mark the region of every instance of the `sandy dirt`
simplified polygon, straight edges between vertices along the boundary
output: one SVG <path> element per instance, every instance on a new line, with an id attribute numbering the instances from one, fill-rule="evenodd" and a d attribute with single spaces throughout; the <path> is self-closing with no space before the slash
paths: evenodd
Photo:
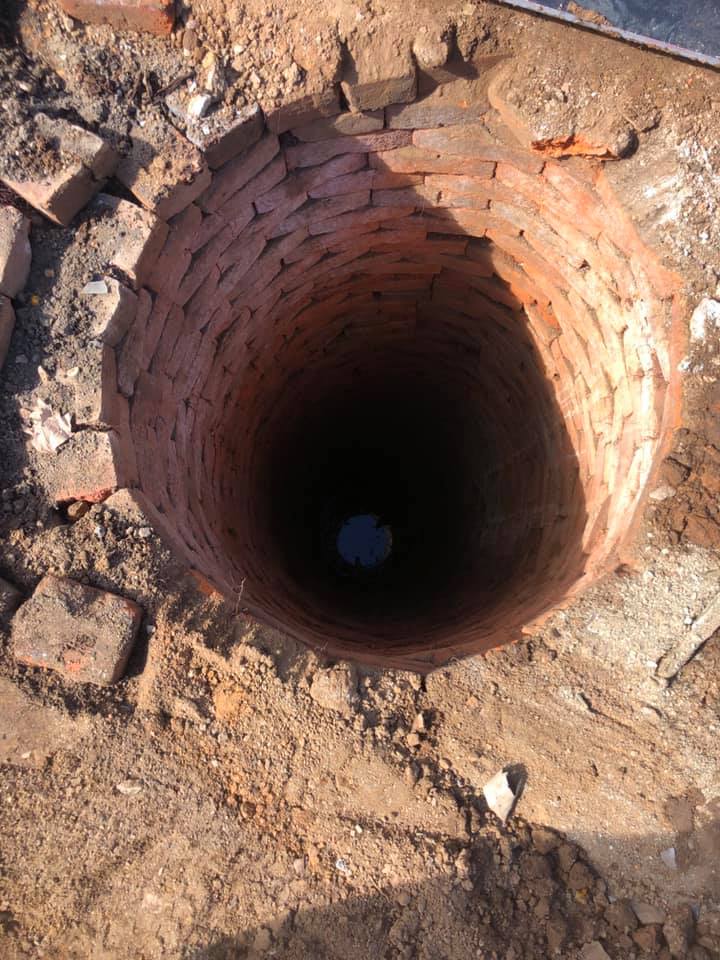
<path id="1" fill-rule="evenodd" d="M 603 960 L 592 945 L 600 941 L 611 960 L 720 957 L 720 637 L 712 635 L 683 659 L 695 620 L 720 592 L 717 405 L 718 334 L 712 329 L 688 348 L 685 423 L 661 479 L 672 492 L 649 505 L 631 566 L 621 567 L 520 644 L 421 676 L 331 664 L 246 618 L 241 607 L 206 597 L 166 551 L 135 506 L 121 493 L 74 522 L 52 501 L 53 463 L 30 450 L 20 430 L 37 396 L 61 410 L 75 409 L 75 387 L 67 372 L 87 361 L 89 329 L 81 288 L 102 271 L 104 240 L 78 216 L 71 229 L 53 227 L 33 213 L 33 269 L 17 308 L 17 327 L 0 381 L 0 574 L 28 594 L 47 571 L 120 592 L 144 607 L 141 635 L 124 679 L 110 689 L 73 684 L 14 662 L 7 623 L 0 624 L 0 957 L 219 960 L 244 957 L 533 960 L 555 957 Z M 34 141 L 33 113 L 41 107 L 101 133 L 123 152 L 133 123 L 155 109 L 178 77 L 222 63 L 225 103 L 274 105 L 337 78 L 344 51 L 383 31 L 407 30 L 407 12 L 392 4 L 280 5 L 196 0 L 182 4 L 178 29 L 169 41 L 75 24 L 52 3 L 37 1 L 2 13 L 9 45 L 0 47 L 1 166 L 10 172 L 53 146 Z M 689 315 L 702 296 L 714 296 L 720 276 L 718 74 L 487 4 L 438 4 L 413 9 L 412 29 L 452 37 L 464 56 L 508 54 L 518 58 L 517 104 L 542 138 L 568 128 L 630 129 L 637 144 L 610 174 L 649 239 L 686 281 Z M 505 826 L 487 809 L 482 786 L 504 767 L 521 796 Z M 635 188 L 652 168 L 654 193 Z"/>

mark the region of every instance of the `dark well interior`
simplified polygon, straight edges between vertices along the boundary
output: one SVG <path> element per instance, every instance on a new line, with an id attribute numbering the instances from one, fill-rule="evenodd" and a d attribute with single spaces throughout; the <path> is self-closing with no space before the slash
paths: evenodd
<path id="1" fill-rule="evenodd" d="M 458 636 L 497 633 L 511 609 L 513 623 L 562 591 L 583 572 L 580 539 L 586 518 L 578 465 L 563 419 L 522 310 L 501 305 L 502 283 L 495 281 L 494 302 L 460 275 L 444 281 L 427 277 L 424 291 L 411 279 L 408 292 L 384 288 L 383 277 L 358 279 L 358 294 L 314 304 L 318 322 L 293 329 L 282 369 L 260 369 L 251 410 L 244 393 L 242 429 L 238 429 L 240 406 L 230 403 L 222 428 L 227 470 L 224 487 L 235 499 L 223 531 L 226 548 L 245 568 L 243 597 L 286 628 L 323 634 L 356 655 L 442 647 Z M 385 562 L 372 569 L 351 568 L 337 553 L 337 530 L 349 516 L 372 512 L 392 530 L 392 550 Z"/>

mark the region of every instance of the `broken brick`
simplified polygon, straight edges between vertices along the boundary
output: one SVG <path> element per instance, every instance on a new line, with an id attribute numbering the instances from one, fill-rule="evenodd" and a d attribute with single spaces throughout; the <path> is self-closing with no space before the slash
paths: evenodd
<path id="1" fill-rule="evenodd" d="M 20 293 L 26 284 L 31 262 L 31 248 L 29 240 L 30 221 L 13 207 L 4 206 L 0 208 L 0 293 L 12 299 Z"/>
<path id="2" fill-rule="evenodd" d="M 174 25 L 174 3 L 170 0 L 60 0 L 60 5 L 67 14 L 86 23 L 107 24 L 118 30 L 128 29 L 156 34 L 161 36 L 170 34 Z"/>
<path id="3" fill-rule="evenodd" d="M 15 658 L 23 664 L 55 670 L 70 680 L 101 685 L 113 684 L 122 676 L 135 640 L 142 615 L 142 609 L 132 601 L 109 592 L 83 585 L 73 580 L 48 574 L 39 583 L 32 596 L 20 609 L 13 619 L 12 638 Z"/>

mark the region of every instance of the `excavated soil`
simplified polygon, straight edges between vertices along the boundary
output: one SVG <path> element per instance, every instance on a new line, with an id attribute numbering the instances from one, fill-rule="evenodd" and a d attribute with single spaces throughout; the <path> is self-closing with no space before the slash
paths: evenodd
<path id="1" fill-rule="evenodd" d="M 46 571 L 66 575 L 137 600 L 146 613 L 125 678 L 110 689 L 76 685 L 14 662 L 7 626 L 0 624 L 0 953 L 3 957 L 218 960 L 244 957 L 533 960 L 555 957 L 601 960 L 595 942 L 614 960 L 720 957 L 720 637 L 713 635 L 681 662 L 693 622 L 720 592 L 717 401 L 718 331 L 711 329 L 687 348 L 683 427 L 662 470 L 663 493 L 650 501 L 632 558 L 522 642 L 482 657 L 453 662 L 427 676 L 332 663 L 247 618 L 241 593 L 233 605 L 203 594 L 123 492 L 73 522 L 53 502 L 48 458 L 29 449 L 21 428 L 37 396 L 63 411 L 75 405 L 74 368 L 90 362 L 89 325 L 81 290 L 102 271 L 101 239 L 81 212 L 70 228 L 54 227 L 33 213 L 33 268 L 16 308 L 17 326 L 0 380 L 0 574 L 28 594 Z M 633 131 L 634 151 L 608 170 L 647 240 L 684 279 L 688 318 L 701 297 L 713 297 L 720 280 L 720 84 L 716 73 L 488 4 L 429 4 L 410 11 L 393 4 L 280 5 L 196 0 L 182 4 L 179 28 L 169 41 L 76 24 L 49 2 L 10 5 L 0 18 L 9 45 L 0 47 L 1 167 L 6 172 L 39 162 L 44 145 L 33 142 L 33 115 L 39 108 L 97 131 L 123 151 L 133 123 L 156 110 L 167 89 L 211 55 L 226 66 L 226 104 L 278 104 L 337 77 L 345 46 L 394 29 L 447 31 L 464 56 L 510 54 L 516 58 L 516 100 L 542 139 L 573 126 Z M 488 811 L 481 787 L 503 767 L 521 796 L 507 825 Z"/>

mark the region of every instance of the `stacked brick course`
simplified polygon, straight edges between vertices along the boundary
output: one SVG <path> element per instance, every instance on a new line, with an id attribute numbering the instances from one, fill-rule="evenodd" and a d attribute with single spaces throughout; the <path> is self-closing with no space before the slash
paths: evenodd
<path id="1" fill-rule="evenodd" d="M 485 107 L 458 115 L 461 97 L 445 96 L 452 112 L 385 110 L 386 129 L 377 129 L 382 112 L 371 96 L 364 125 L 305 116 L 297 137 L 279 139 L 270 120 L 237 138 L 239 152 L 212 170 L 207 186 L 167 223 L 135 208 L 132 251 L 117 254 L 138 298 L 125 297 L 123 311 L 136 308 L 135 321 L 104 335 L 104 348 L 116 361 L 104 364 L 102 409 L 113 433 L 118 485 L 128 485 L 177 553 L 226 596 L 236 596 L 243 583 L 243 605 L 309 643 L 378 662 L 427 667 L 461 653 L 484 650 L 506 641 L 617 560 L 678 413 L 678 284 L 643 243 L 606 182 L 601 164 L 547 159 L 477 118 Z M 390 356 L 399 344 L 414 344 L 421 363 L 436 362 L 449 380 L 487 397 L 489 429 L 500 455 L 492 467 L 504 493 L 482 538 L 497 550 L 523 550 L 513 587 L 492 608 L 449 611 L 447 628 L 363 636 L 360 626 L 334 624 L 291 593 L 277 567 L 256 508 L 259 473 L 273 413 L 303 402 L 318 369 L 339 386 L 356 357 Z M 126 234 L 131 203 L 113 201 Z M 401 117 L 415 117 L 422 128 L 406 127 Z"/>

